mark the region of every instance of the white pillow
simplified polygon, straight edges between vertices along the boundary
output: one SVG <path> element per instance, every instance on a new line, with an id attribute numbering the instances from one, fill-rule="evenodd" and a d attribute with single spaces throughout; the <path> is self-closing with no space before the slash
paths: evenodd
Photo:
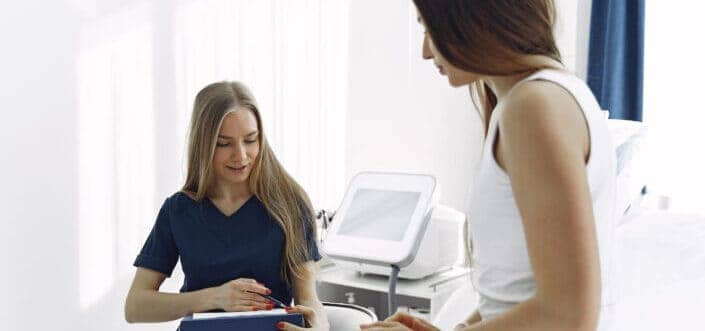
<path id="1" fill-rule="evenodd" d="M 616 155 L 616 162 L 617 190 L 616 195 L 618 211 L 622 214 L 627 213 L 634 202 L 638 201 L 642 194 L 642 190 L 646 184 L 645 157 L 645 144 L 647 131 L 643 123 L 634 121 L 622 120 L 611 120 L 608 120 L 608 127 L 612 136 L 614 146 Z M 620 216 L 620 222 L 627 219 Z"/>

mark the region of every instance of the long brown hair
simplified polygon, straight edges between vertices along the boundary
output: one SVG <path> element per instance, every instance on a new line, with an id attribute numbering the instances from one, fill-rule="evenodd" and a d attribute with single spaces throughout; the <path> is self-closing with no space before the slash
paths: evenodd
<path id="1" fill-rule="evenodd" d="M 553 32 L 556 15 L 554 0 L 413 0 L 435 46 L 442 56 L 453 65 L 462 70 L 482 75 L 499 76 L 528 73 L 544 68 L 562 68 L 561 56 L 556 44 Z M 490 115 L 497 103 L 497 98 L 486 83 L 480 80 L 471 84 L 470 89 L 473 101 L 480 112 L 487 130 Z"/>
<path id="2" fill-rule="evenodd" d="M 312 232 L 312 241 L 316 238 L 316 230 L 313 218 L 313 209 L 308 196 L 302 188 L 285 170 L 275 156 L 266 139 L 259 110 L 255 98 L 246 86 L 239 82 L 218 82 L 206 86 L 197 94 L 194 104 L 189 133 L 188 152 L 188 166 L 187 177 L 182 190 L 193 195 L 197 201 L 201 201 L 207 194 L 213 183 L 212 161 L 219 131 L 225 116 L 231 112 L 247 110 L 252 111 L 257 121 L 259 146 L 259 151 L 248 180 L 250 188 L 255 196 L 262 202 L 270 216 L 278 223 L 285 235 L 285 248 L 283 254 L 281 276 L 285 281 L 290 282 L 290 276 L 301 277 L 303 270 L 303 263 L 311 258 L 307 248 L 305 228 Z"/>

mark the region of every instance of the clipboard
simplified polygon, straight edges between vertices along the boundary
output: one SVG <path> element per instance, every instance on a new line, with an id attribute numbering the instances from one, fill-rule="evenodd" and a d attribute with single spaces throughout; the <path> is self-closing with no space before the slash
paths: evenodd
<path id="1" fill-rule="evenodd" d="M 283 309 L 276 309 L 269 311 L 247 312 L 204 313 L 196 314 L 189 316 L 183 318 L 180 324 L 179 331 L 223 331 L 228 330 L 269 331 L 277 329 L 276 325 L 280 322 L 287 322 L 299 326 L 304 326 L 304 316 L 300 313 L 288 313 Z"/>

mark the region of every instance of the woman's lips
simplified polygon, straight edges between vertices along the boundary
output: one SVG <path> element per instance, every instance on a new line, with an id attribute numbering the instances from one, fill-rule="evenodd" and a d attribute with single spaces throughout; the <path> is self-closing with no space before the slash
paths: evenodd
<path id="1" fill-rule="evenodd" d="M 236 167 L 226 166 L 229 169 L 237 173 L 240 173 L 244 171 L 247 166 Z"/>
<path id="2" fill-rule="evenodd" d="M 444 75 L 446 74 L 444 69 L 443 66 L 437 65 L 436 63 L 436 67 L 438 68 L 440 74 Z"/>

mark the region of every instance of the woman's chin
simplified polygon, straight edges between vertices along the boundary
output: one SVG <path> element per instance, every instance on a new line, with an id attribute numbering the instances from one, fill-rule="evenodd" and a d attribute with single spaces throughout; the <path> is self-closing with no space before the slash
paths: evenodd
<path id="1" fill-rule="evenodd" d="M 242 175 L 233 175 L 229 176 L 228 181 L 233 184 L 240 184 L 247 183 L 249 176 L 249 174 L 244 174 Z"/>
<path id="2" fill-rule="evenodd" d="M 448 81 L 450 86 L 455 87 L 461 87 L 467 85 L 469 84 L 466 82 L 457 81 L 452 79 L 453 78 L 448 77 Z"/>
<path id="3" fill-rule="evenodd" d="M 249 178 L 249 171 L 248 173 L 242 174 L 231 174 L 233 173 L 226 174 L 219 176 L 218 180 L 227 183 L 231 185 L 239 185 L 247 183 Z"/>

